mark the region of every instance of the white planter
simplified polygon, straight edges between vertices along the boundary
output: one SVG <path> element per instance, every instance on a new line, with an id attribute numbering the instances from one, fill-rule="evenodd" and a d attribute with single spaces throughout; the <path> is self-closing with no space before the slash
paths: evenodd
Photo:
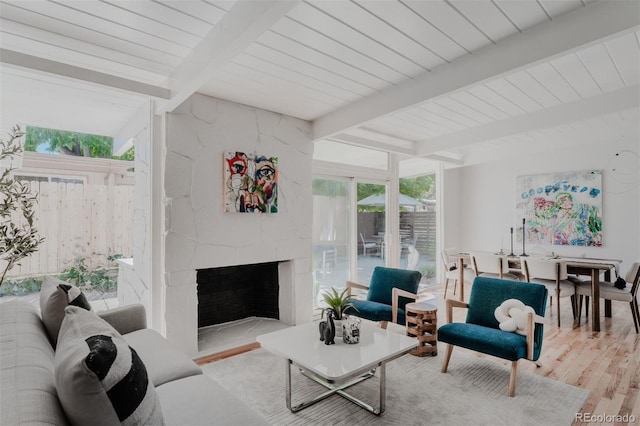
<path id="1" fill-rule="evenodd" d="M 338 338 L 342 338 L 343 333 L 343 329 L 342 324 L 347 320 L 334 320 L 335 328 L 335 337 Z"/>

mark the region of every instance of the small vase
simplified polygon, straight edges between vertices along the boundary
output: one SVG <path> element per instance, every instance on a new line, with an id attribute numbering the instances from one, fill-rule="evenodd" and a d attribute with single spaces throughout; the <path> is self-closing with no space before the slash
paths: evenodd
<path id="1" fill-rule="evenodd" d="M 335 320 L 334 318 L 335 328 L 335 337 L 338 338 L 338 337 L 342 338 L 343 333 L 343 329 L 342 325 L 344 320 Z"/>

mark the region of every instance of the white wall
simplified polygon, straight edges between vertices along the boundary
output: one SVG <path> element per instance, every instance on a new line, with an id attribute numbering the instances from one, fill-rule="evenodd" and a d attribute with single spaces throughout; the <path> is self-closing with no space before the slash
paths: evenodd
<path id="1" fill-rule="evenodd" d="M 445 179 L 454 182 L 458 181 L 458 186 L 446 185 L 446 191 L 454 191 L 455 195 L 447 194 L 445 211 L 459 207 L 459 240 L 455 239 L 455 234 L 446 237 L 446 244 L 460 247 L 466 250 L 495 251 L 500 249 L 502 235 L 504 235 L 504 249 L 508 253 L 510 249 L 509 227 L 515 225 L 516 176 L 593 169 L 601 170 L 603 174 L 603 247 L 552 246 L 556 253 L 562 255 L 623 259 L 622 272 L 626 271 L 631 262 L 640 259 L 640 224 L 638 218 L 640 214 L 640 162 L 637 128 L 613 140 L 578 147 L 574 146 L 543 153 L 524 153 L 517 157 L 462 168 L 445 172 Z M 551 246 L 527 246 L 527 253 L 533 252 L 548 253 Z M 624 174 L 616 165 L 617 160 L 616 153 L 622 153 L 625 157 Z M 514 242 L 514 253 L 522 253 L 522 244 Z M 626 173 L 630 170 L 635 170 L 630 174 Z"/>
<path id="2" fill-rule="evenodd" d="M 167 339 L 190 354 L 197 353 L 197 308 L 196 269 L 276 261 L 289 261 L 284 268 L 288 277 L 281 276 L 281 298 L 283 294 L 283 284 L 291 284 L 285 291 L 288 300 L 280 303 L 280 319 L 286 323 L 296 324 L 311 320 L 312 308 L 311 245 L 312 221 L 312 162 L 313 146 L 308 122 L 274 113 L 196 94 L 167 116 L 164 184 L 165 200 L 164 246 L 165 250 L 165 319 Z M 278 212 L 273 214 L 224 213 L 223 172 L 223 154 L 229 150 L 278 157 Z"/>
<path id="3" fill-rule="evenodd" d="M 151 128 L 152 115 L 150 103 L 145 103 L 126 125 L 118 133 L 117 138 L 135 141 L 135 195 L 133 209 L 133 236 L 128 236 L 133 239 L 133 259 L 119 262 L 118 291 L 119 305 L 125 305 L 139 302 L 145 306 L 148 324 L 152 324 L 152 315 L 154 307 L 152 303 L 151 252 L 152 243 L 151 224 L 151 172 L 152 166 L 151 149 L 152 145 Z"/>

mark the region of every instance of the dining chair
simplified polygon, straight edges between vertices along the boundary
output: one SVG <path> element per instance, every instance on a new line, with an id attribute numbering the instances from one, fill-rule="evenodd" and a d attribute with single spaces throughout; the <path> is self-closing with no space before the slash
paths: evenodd
<path id="1" fill-rule="evenodd" d="M 638 289 L 640 286 L 640 262 L 634 262 L 624 278 L 627 284 L 624 289 L 617 288 L 614 283 L 605 281 L 599 281 L 600 298 L 611 300 L 626 302 L 630 303 L 631 312 L 634 322 L 636 333 L 640 333 L 640 315 L 637 297 Z M 583 297 L 586 297 L 586 314 L 588 318 L 589 299 L 591 295 L 591 281 L 584 281 L 576 285 L 575 293 L 578 298 L 577 311 L 577 320 L 579 325 L 581 316 Z"/>
<path id="2" fill-rule="evenodd" d="M 509 267 L 508 258 L 506 255 L 499 255 L 488 253 L 471 253 L 471 262 L 476 275 L 477 276 L 491 277 L 496 278 L 514 280 L 520 280 L 520 276 L 510 271 Z"/>
<path id="3" fill-rule="evenodd" d="M 381 323 L 381 328 L 386 328 L 389 321 L 403 325 L 405 324 L 405 307 L 407 303 L 417 300 L 418 287 L 422 276 L 419 271 L 376 266 L 374 270 L 369 285 L 347 281 L 346 286 L 351 296 L 352 289 L 367 289 L 366 300 L 352 299 L 353 308 L 349 308 L 346 313 L 354 316 Z"/>
<path id="4" fill-rule="evenodd" d="M 367 256 L 367 250 L 374 250 L 378 251 L 379 247 L 377 243 L 372 241 L 365 241 L 365 239 L 362 233 L 360 233 L 361 242 L 362 242 L 363 251 L 363 255 Z"/>
<path id="5" fill-rule="evenodd" d="M 526 281 L 532 283 L 538 283 L 546 286 L 549 291 L 550 301 L 550 305 L 553 306 L 553 295 L 556 295 L 557 317 L 557 322 L 559 328 L 561 324 L 560 313 L 560 298 L 569 297 L 571 298 L 572 313 L 574 318 L 576 313 L 575 294 L 575 283 L 568 279 L 567 266 L 563 261 L 555 259 L 550 259 L 521 257 L 521 264 L 524 271 Z"/>
<path id="6" fill-rule="evenodd" d="M 417 242 L 418 237 L 419 237 L 418 233 L 414 233 L 413 239 L 410 241 L 405 242 L 401 244 L 401 248 L 402 250 L 406 250 L 408 251 L 410 246 L 411 246 L 415 247 Z"/>
<path id="7" fill-rule="evenodd" d="M 409 253 L 407 259 L 407 269 L 410 270 L 416 270 L 419 261 L 420 255 L 419 251 L 414 247 L 416 246 L 410 246 L 409 249 Z"/>
<path id="8" fill-rule="evenodd" d="M 460 275 L 457 262 L 453 257 L 456 253 L 459 253 L 458 249 L 452 248 L 441 249 L 441 257 L 444 269 L 445 281 L 444 299 L 446 299 L 448 290 L 449 280 L 453 280 L 454 285 L 453 290 L 453 294 L 455 295 Z M 464 282 L 471 282 L 475 276 L 474 270 L 463 265 Z M 464 283 L 460 284 L 464 286 Z"/>

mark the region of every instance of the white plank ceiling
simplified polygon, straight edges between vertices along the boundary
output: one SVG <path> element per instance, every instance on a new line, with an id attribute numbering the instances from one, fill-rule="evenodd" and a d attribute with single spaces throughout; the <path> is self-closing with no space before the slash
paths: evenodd
<path id="1" fill-rule="evenodd" d="M 443 159 L 449 165 L 471 164 L 516 152 L 528 143 L 539 148 L 566 140 L 598 141 L 598 135 L 613 134 L 626 126 L 638 126 L 640 67 L 640 2 L 636 0 L 265 0 L 140 0 L 66 1 L 0 1 L 0 115 L 4 130 L 14 122 L 115 136 L 144 102 L 154 99 L 158 113 L 170 111 L 193 93 L 197 92 L 313 121 L 315 137 L 396 152 L 408 157 Z"/>

